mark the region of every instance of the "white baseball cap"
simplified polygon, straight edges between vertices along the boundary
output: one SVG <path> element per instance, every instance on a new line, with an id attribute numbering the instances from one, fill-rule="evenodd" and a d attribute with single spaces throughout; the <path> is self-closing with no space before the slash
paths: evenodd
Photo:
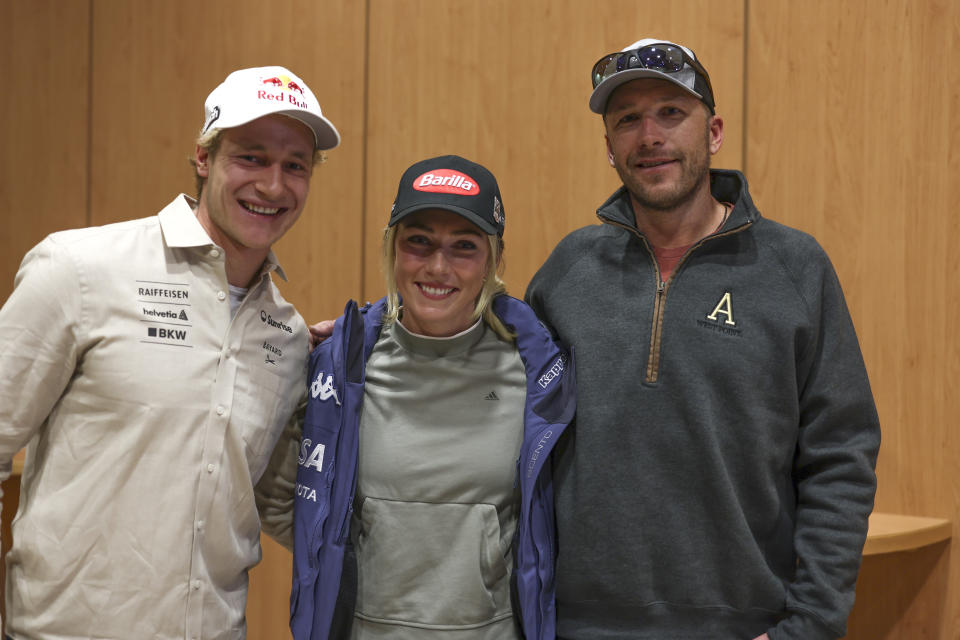
<path id="1" fill-rule="evenodd" d="M 201 135 L 214 128 L 223 129 L 240 126 L 266 115 L 277 113 L 297 119 L 307 125 L 314 133 L 316 148 L 322 150 L 332 149 L 340 144 L 340 135 L 332 123 L 324 117 L 316 97 L 303 80 L 284 67 L 278 66 L 265 66 L 234 71 L 217 87 L 210 93 L 205 102 L 205 119 Z"/>

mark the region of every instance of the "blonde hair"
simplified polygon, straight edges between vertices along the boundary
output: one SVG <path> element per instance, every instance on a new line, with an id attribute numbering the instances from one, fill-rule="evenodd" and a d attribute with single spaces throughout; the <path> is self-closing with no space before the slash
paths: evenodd
<path id="1" fill-rule="evenodd" d="M 225 129 L 213 128 L 205 132 L 201 131 L 195 142 L 196 146 L 207 151 L 209 158 L 209 162 L 212 163 L 219 149 L 222 139 L 222 135 Z M 196 195 L 198 201 L 207 178 L 202 177 L 196 172 L 197 166 L 195 158 L 191 156 L 188 160 L 189 164 L 193 167 L 194 172 Z M 312 166 L 314 167 L 325 162 L 327 158 L 325 151 L 315 148 L 312 159 Z"/>
<path id="2" fill-rule="evenodd" d="M 498 235 L 487 234 L 490 249 L 486 273 L 481 291 L 478 296 L 472 317 L 473 322 L 481 318 L 501 339 L 510 342 L 514 341 L 516 334 L 510 331 L 494 313 L 492 307 L 493 300 L 497 295 L 506 294 L 506 287 L 501 277 L 503 266 L 502 254 L 504 247 L 503 241 Z M 402 222 L 384 229 L 382 252 L 382 268 L 385 278 L 387 293 L 387 304 L 382 320 L 385 325 L 398 321 L 400 305 L 395 272 L 396 250 L 396 237 Z"/>

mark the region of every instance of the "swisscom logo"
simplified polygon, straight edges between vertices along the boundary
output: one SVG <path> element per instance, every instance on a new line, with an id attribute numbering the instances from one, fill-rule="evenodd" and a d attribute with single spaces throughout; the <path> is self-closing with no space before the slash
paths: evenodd
<path id="1" fill-rule="evenodd" d="M 471 196 L 479 194 L 479 189 L 475 181 L 470 177 L 456 170 L 444 169 L 438 169 L 423 174 L 414 180 L 412 187 L 417 191 Z"/>

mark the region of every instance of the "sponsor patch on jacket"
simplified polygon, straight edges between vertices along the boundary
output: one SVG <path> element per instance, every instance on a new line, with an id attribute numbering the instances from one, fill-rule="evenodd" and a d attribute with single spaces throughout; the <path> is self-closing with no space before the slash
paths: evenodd
<path id="1" fill-rule="evenodd" d="M 260 314 L 261 322 L 267 325 L 285 332 L 289 334 L 293 334 L 293 330 L 291 326 L 280 320 L 275 319 L 266 311 L 261 309 Z"/>
<path id="2" fill-rule="evenodd" d="M 301 446 L 298 458 L 298 465 L 305 468 L 315 468 L 318 472 L 322 470 L 325 449 L 325 445 L 321 443 L 314 444 L 310 438 L 303 438 L 301 441 Z"/>
<path id="3" fill-rule="evenodd" d="M 542 388 L 546 389 L 554 379 L 558 377 L 563 372 L 565 365 L 565 360 L 564 356 L 560 356 L 555 361 L 545 374 L 544 374 L 538 379 L 538 383 Z"/>
<path id="4" fill-rule="evenodd" d="M 327 401 L 332 397 L 338 406 L 341 403 L 337 393 L 332 374 L 328 375 L 324 378 L 325 373 L 320 371 L 317 377 L 311 384 L 310 388 L 312 397 L 321 401 Z"/>
<path id="5" fill-rule="evenodd" d="M 193 348 L 193 342 L 190 330 L 192 326 L 191 317 L 190 287 L 188 283 L 154 280 L 134 280 L 135 300 L 143 327 L 140 331 L 139 343 L 161 345 L 166 347 Z"/>

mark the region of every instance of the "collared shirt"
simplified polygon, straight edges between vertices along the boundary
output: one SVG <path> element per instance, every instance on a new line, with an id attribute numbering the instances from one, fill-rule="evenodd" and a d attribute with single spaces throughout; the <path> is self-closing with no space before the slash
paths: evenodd
<path id="1" fill-rule="evenodd" d="M 214 245 L 199 223 L 187 196 L 179 196 L 157 216 L 100 227 L 54 233 L 27 254 L 17 275 L 14 291 L 0 311 L 0 470 L 29 441 L 12 548 L 7 557 L 7 633 L 16 639 L 120 638 L 181 639 L 244 638 L 248 570 L 260 560 L 259 524 L 252 488 L 265 470 L 271 451 L 304 386 L 308 339 L 305 323 L 274 286 L 269 272 L 284 276 L 271 252 L 232 320 L 223 250 Z"/>

